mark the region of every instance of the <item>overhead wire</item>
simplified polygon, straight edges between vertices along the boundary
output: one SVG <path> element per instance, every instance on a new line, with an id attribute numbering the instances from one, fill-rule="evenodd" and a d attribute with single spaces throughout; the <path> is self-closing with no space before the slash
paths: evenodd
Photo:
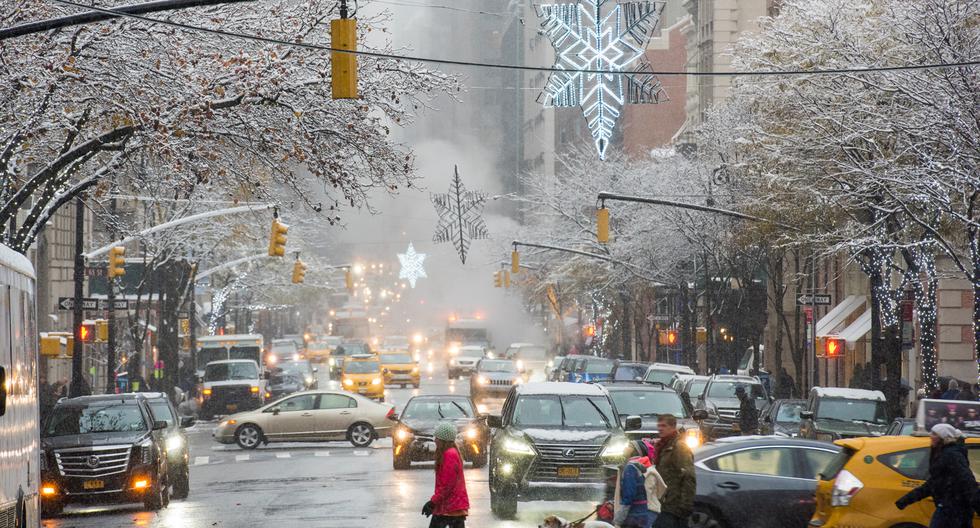
<path id="1" fill-rule="evenodd" d="M 274 38 L 198 26 L 167 20 L 158 19 L 79 3 L 68 0 L 51 0 L 60 4 L 142 21 L 147 23 L 165 25 L 189 31 L 194 31 L 232 38 L 248 40 L 284 46 L 350 54 L 366 57 L 454 66 L 555 73 L 575 73 L 605 75 L 632 75 L 638 73 L 631 71 L 592 69 L 580 69 L 574 70 L 554 67 L 493 63 L 394 54 L 382 52 L 340 49 L 324 45 L 301 42 L 292 42 Z M 722 72 L 682 71 L 644 71 L 643 74 L 663 76 L 712 77 L 796 76 L 803 76 L 894 72 L 940 69 L 980 66 L 980 60 L 971 60 L 949 63 L 929 63 L 929 64 L 805 70 L 773 70 Z"/>

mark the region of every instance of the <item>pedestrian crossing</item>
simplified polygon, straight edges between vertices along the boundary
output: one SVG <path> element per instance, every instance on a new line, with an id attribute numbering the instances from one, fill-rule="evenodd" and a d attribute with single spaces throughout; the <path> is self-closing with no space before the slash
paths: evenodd
<path id="1" fill-rule="evenodd" d="M 192 466 L 208 466 L 226 464 L 246 463 L 311 458 L 338 457 L 342 458 L 351 457 L 361 457 L 384 456 L 388 454 L 389 450 L 375 449 L 342 449 L 320 450 L 281 451 L 269 450 L 258 450 L 247 453 L 237 453 L 222 451 L 218 451 L 213 454 L 193 457 Z"/>

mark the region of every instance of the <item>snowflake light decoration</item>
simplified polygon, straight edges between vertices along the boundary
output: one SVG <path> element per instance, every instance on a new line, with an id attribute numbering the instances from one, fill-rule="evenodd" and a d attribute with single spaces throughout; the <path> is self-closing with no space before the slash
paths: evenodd
<path id="1" fill-rule="evenodd" d="M 575 3 L 538 5 L 538 16 L 543 19 L 541 26 L 552 42 L 557 55 L 554 67 L 563 71 L 553 72 L 539 100 L 547 107 L 569 107 L 580 106 L 596 145 L 600 159 L 604 159 L 616 123 L 625 104 L 648 104 L 665 102 L 667 98 L 660 82 L 650 71 L 650 67 L 644 58 L 646 47 L 659 20 L 664 3 L 651 1 L 614 2 L 610 0 L 582 0 Z M 592 73 L 585 70 L 617 72 L 627 73 Z"/>
<path id="2" fill-rule="evenodd" d="M 473 239 L 487 239 L 489 235 L 483 219 L 480 215 L 480 211 L 485 203 L 487 198 L 484 193 L 466 190 L 461 181 L 457 167 L 454 167 L 455 175 L 448 192 L 444 194 L 431 194 L 431 199 L 439 215 L 439 221 L 433 239 L 433 243 L 442 243 L 452 241 L 463 263 L 465 265 L 467 253 Z"/>
<path id="3" fill-rule="evenodd" d="M 409 243 L 406 253 L 397 255 L 401 266 L 399 278 L 408 280 L 412 288 L 415 287 L 417 279 L 422 278 L 427 278 L 423 265 L 426 254 L 417 253 L 414 248 L 412 243 Z"/>

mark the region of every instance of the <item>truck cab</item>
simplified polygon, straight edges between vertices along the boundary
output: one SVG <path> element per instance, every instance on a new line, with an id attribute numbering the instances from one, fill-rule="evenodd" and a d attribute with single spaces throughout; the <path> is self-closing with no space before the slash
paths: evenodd
<path id="1" fill-rule="evenodd" d="M 267 377 L 254 360 L 223 360 L 208 363 L 201 381 L 201 419 L 210 419 L 219 414 L 228 414 L 258 408 L 266 402 L 267 394 Z"/>

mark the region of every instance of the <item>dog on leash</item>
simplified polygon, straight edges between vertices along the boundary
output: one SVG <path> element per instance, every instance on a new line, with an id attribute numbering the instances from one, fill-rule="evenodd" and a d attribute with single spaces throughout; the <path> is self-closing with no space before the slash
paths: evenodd
<path id="1" fill-rule="evenodd" d="M 545 517 L 545 518 L 539 528 L 615 528 L 614 526 L 602 521 L 586 521 L 575 523 L 571 523 L 560 517 L 552 515 Z"/>

